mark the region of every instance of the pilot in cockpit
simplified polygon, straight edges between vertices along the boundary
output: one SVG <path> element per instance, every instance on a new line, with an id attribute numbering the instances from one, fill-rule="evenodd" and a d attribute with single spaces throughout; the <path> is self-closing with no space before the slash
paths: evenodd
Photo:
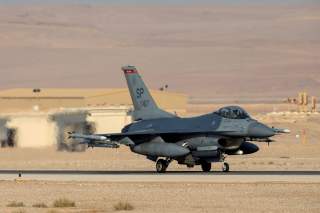
<path id="1" fill-rule="evenodd" d="M 246 111 L 241 108 L 237 106 L 230 106 L 222 108 L 215 113 L 225 118 L 232 119 L 243 119 L 250 118 L 250 117 Z"/>

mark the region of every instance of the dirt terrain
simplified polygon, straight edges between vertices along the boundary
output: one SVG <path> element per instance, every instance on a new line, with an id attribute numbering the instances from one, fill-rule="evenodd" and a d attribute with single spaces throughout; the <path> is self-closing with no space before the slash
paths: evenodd
<path id="1" fill-rule="evenodd" d="M 146 81 L 153 89 L 168 84 L 170 90 L 186 93 L 197 100 L 206 101 L 227 100 L 231 101 L 256 100 L 276 100 L 295 95 L 299 90 L 306 90 L 317 96 L 320 89 L 319 75 L 320 59 L 320 29 L 319 2 L 313 0 L 313 3 L 299 4 L 231 4 L 139 6 L 84 5 L 0 5 L 0 75 L 0 88 L 17 87 L 29 87 L 33 88 L 50 87 L 126 87 L 120 68 L 123 64 L 135 64 L 141 71 Z"/>
<path id="2" fill-rule="evenodd" d="M 113 207 L 119 201 L 129 202 L 135 209 L 131 212 L 211 212 L 215 211 L 220 212 L 231 212 L 229 211 L 241 212 L 318 212 L 320 207 L 320 183 L 230 183 L 226 184 L 222 183 L 217 184 L 213 183 L 197 183 L 195 179 L 195 182 L 185 183 L 117 183 L 89 182 L 60 182 L 28 181 L 24 182 L 4 181 L 0 181 L 0 190 L 4 196 L 0 201 L 0 208 L 1 212 L 18 212 L 19 209 L 24 209 L 24 212 L 91 212 L 114 212 Z M 64 197 L 76 202 L 76 208 L 50 208 L 54 200 L 63 197 Z M 22 208 L 14 208 L 4 207 L 11 201 L 19 201 L 24 203 L 26 207 Z M 32 204 L 44 202 L 49 208 L 42 209 L 32 208 Z"/>

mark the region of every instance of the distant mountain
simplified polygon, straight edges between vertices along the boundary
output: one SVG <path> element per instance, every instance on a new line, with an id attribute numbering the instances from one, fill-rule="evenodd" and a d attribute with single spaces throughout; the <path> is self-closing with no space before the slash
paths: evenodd
<path id="1" fill-rule="evenodd" d="M 225 5 L 206 6 L 194 5 L 152 7 L 148 6 L 134 7 L 71 5 L 67 6 L 51 5 L 0 6 L 0 88 L 25 87 L 39 88 L 44 87 L 126 87 L 120 67 L 127 64 L 136 65 L 150 87 L 156 89 L 168 84 L 170 90 L 184 92 L 196 98 L 208 100 L 215 99 L 247 100 L 252 98 L 268 100 L 296 95 L 298 91 L 306 90 L 312 95 L 320 96 L 320 23 L 319 6 L 303 5 L 278 6 L 272 5 L 267 7 L 242 5 L 237 7 Z"/>

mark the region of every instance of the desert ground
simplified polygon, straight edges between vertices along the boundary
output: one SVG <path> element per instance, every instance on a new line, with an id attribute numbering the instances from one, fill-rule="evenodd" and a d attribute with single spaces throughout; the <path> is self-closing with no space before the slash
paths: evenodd
<path id="1" fill-rule="evenodd" d="M 303 4 L 290 4 L 290 3 L 261 5 L 257 4 L 235 4 L 149 5 L 120 5 L 116 6 L 87 4 L 46 5 L 46 4 L 0 5 L 0 74 L 5 77 L 0 78 L 0 88 L 25 87 L 37 88 L 48 87 L 126 87 L 120 67 L 127 64 L 137 65 L 150 87 L 155 88 L 168 84 L 170 90 L 187 93 L 196 101 L 254 101 L 277 100 L 296 95 L 299 90 L 306 90 L 311 94 L 316 95 L 320 89 L 319 74 L 320 56 L 320 29 L 319 2 L 313 1 Z"/>
<path id="2" fill-rule="evenodd" d="M 257 143 L 261 151 L 249 156 L 229 156 L 227 160 L 234 171 L 320 171 L 320 115 L 295 113 L 294 106 L 282 103 L 288 97 L 295 97 L 300 90 L 319 97 L 320 85 L 320 4 L 314 0 L 299 4 L 284 3 L 256 4 L 246 2 L 242 4 L 143 5 L 65 4 L 0 4 L 0 88 L 29 87 L 33 88 L 52 87 L 126 87 L 120 68 L 124 64 L 137 65 L 150 88 L 158 88 L 167 83 L 171 91 L 187 93 L 190 97 L 188 112 L 190 116 L 211 112 L 224 105 L 240 104 L 255 118 L 272 126 L 290 128 L 291 134 L 275 137 L 275 143 Z M 134 212 L 320 212 L 320 177 L 314 176 L 315 182 L 288 180 L 284 182 L 247 180 L 242 177 L 241 181 L 235 179 L 233 183 L 212 181 L 204 183 L 195 179 L 189 182 L 113 182 L 99 181 L 27 180 L 23 177 L 5 181 L 0 175 L 0 212 L 10 213 L 17 212 L 114 212 L 114 205 L 120 201 L 132 204 Z M 141 156 L 132 153 L 125 146 L 118 149 L 89 149 L 81 153 L 57 152 L 55 147 L 43 149 L 0 149 L 0 170 L 78 170 L 101 171 L 154 171 L 155 164 Z M 66 198 L 75 202 L 76 206 L 71 208 L 53 208 L 52 203 L 59 198 Z M 190 169 L 172 162 L 168 171 L 201 171 L 198 167 Z M 6 207 L 11 201 L 23 202 L 25 207 Z M 37 203 L 45 203 L 49 208 L 35 208 L 31 206 Z M 215 164 L 212 170 L 220 172 L 220 164 Z"/>
<path id="3" fill-rule="evenodd" d="M 0 201 L 0 208 L 2 212 L 48 212 L 115 212 L 113 207 L 118 201 L 128 202 L 134 206 L 134 210 L 128 212 L 211 212 L 215 211 L 220 212 L 228 212 L 232 211 L 239 212 L 319 212 L 320 183 L 230 183 L 226 184 L 222 183 L 197 183 L 195 179 L 195 182 L 185 183 L 116 183 L 93 182 L 61 182 L 31 181 L 22 182 L 4 181 L 0 182 L 0 190 L 4 196 Z M 62 197 L 67 198 L 76 202 L 76 207 L 70 208 L 51 208 L 53 201 Z M 19 201 L 24 203 L 26 207 L 21 208 L 5 207 L 11 201 Z M 31 208 L 32 205 L 40 202 L 45 203 L 49 208 Z"/>

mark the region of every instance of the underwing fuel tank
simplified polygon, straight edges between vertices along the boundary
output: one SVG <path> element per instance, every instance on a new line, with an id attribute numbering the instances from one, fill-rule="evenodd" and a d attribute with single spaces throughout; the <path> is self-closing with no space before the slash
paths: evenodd
<path id="1" fill-rule="evenodd" d="M 153 141 L 151 142 L 145 143 L 132 147 L 132 151 L 136 153 L 148 156 L 168 157 L 177 157 L 184 156 L 190 153 L 189 149 L 179 145 L 172 143 L 168 143 L 161 141 Z"/>

